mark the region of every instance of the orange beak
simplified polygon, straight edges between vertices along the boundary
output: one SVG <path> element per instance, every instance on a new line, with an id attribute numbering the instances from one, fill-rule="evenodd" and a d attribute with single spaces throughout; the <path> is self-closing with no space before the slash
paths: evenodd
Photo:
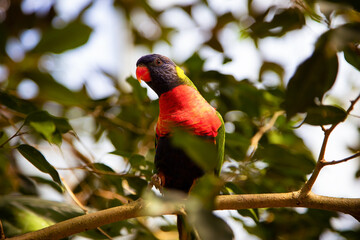
<path id="1" fill-rule="evenodd" d="M 152 81 L 151 80 L 150 73 L 147 67 L 143 65 L 139 65 L 136 69 L 136 75 L 137 79 L 139 82 L 140 84 L 141 80 L 142 80 L 146 82 Z"/>

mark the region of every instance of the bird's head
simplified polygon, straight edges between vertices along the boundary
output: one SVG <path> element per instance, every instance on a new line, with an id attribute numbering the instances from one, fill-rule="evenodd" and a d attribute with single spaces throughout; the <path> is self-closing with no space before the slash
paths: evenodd
<path id="1" fill-rule="evenodd" d="M 163 93 L 168 91 L 180 85 L 184 84 L 194 86 L 187 76 L 184 74 L 183 70 L 167 57 L 157 54 L 150 54 L 142 57 L 137 61 L 136 66 L 136 76 L 139 82 L 142 80 L 156 92 L 159 96 Z"/>

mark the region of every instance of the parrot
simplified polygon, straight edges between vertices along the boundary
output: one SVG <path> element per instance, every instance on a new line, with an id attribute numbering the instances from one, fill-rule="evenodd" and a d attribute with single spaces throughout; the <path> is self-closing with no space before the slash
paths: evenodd
<path id="1" fill-rule="evenodd" d="M 214 174 L 219 176 L 224 158 L 225 132 L 224 123 L 220 113 L 205 100 L 191 80 L 186 76 L 183 70 L 167 57 L 157 54 L 151 54 L 140 57 L 136 64 L 136 77 L 139 82 L 143 81 L 159 96 L 159 116 L 156 124 L 155 137 L 155 156 L 154 163 L 156 176 L 158 177 L 161 187 L 168 189 L 177 190 L 188 194 L 196 180 L 205 174 L 204 170 L 199 166 L 181 149 L 172 145 L 172 134 L 175 128 L 183 128 L 192 134 L 212 143 L 216 145 L 217 154 L 216 165 L 214 169 Z M 179 236 L 181 236 L 181 221 L 178 214 L 178 222 Z"/>

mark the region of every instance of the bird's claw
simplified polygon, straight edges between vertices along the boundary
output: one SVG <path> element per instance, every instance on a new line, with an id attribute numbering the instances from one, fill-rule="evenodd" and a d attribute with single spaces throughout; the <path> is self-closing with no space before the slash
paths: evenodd
<path id="1" fill-rule="evenodd" d="M 163 187 L 165 183 L 163 175 L 161 173 L 159 174 L 154 174 L 151 178 L 149 185 L 150 190 L 153 186 L 161 192 L 159 193 L 163 193 Z"/>

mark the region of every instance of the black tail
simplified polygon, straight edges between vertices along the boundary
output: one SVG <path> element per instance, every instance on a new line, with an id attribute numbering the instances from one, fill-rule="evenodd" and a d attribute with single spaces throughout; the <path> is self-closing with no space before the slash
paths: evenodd
<path id="1" fill-rule="evenodd" d="M 177 215 L 177 225 L 179 236 L 179 240 L 195 240 L 197 239 L 194 232 L 186 220 L 186 217 L 183 215 Z"/>

